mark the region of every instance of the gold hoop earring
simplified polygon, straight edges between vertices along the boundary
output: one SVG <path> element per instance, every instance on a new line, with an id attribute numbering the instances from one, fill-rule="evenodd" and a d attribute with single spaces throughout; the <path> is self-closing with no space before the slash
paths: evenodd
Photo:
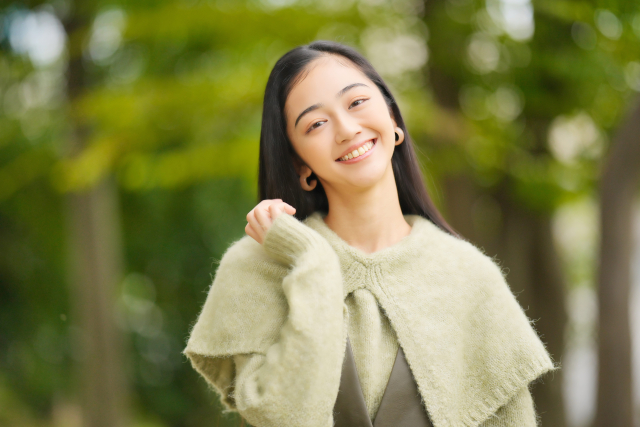
<path id="1" fill-rule="evenodd" d="M 310 174 L 306 176 L 300 176 L 300 180 L 301 186 L 305 191 L 311 191 L 315 188 L 317 184 L 317 180 L 315 179 L 312 180 L 312 184 L 307 183 L 307 179 L 310 175 Z"/>
<path id="2" fill-rule="evenodd" d="M 404 140 L 404 136 L 405 136 L 403 131 L 400 127 L 396 127 L 395 130 L 395 145 L 397 145 L 401 144 Z"/>

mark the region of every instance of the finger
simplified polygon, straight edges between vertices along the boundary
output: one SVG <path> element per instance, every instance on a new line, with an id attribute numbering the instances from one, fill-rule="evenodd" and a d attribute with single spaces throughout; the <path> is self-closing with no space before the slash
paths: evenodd
<path id="1" fill-rule="evenodd" d="M 284 203 L 280 203 L 276 204 L 273 204 L 269 206 L 269 211 L 271 218 L 273 221 L 284 212 Z"/>
<path id="2" fill-rule="evenodd" d="M 277 203 L 278 208 L 282 210 L 283 212 L 288 214 L 291 215 L 295 214 L 296 210 L 297 209 L 293 207 L 287 203 L 283 202 L 278 204 Z"/>
<path id="3" fill-rule="evenodd" d="M 266 212 L 270 211 L 269 210 L 269 206 L 275 203 L 279 203 L 277 200 L 273 199 L 266 199 L 262 201 L 253 209 L 256 210 L 262 210 Z"/>
<path id="4" fill-rule="evenodd" d="M 245 230 L 246 234 L 253 238 L 255 240 L 259 243 L 262 244 L 262 242 L 260 239 L 260 238 L 253 229 L 251 225 L 249 224 L 247 224 L 245 228 Z"/>
<path id="5" fill-rule="evenodd" d="M 268 209 L 268 207 L 272 202 L 272 200 L 268 199 L 266 199 L 261 201 L 254 207 L 254 211 L 260 209 Z"/>
<path id="6" fill-rule="evenodd" d="M 282 199 L 272 199 L 273 203 L 263 208 L 267 211 L 269 211 L 270 207 L 274 205 L 280 206 L 283 210 L 289 214 L 293 215 L 295 213 L 296 209 L 287 203 L 282 201 L 281 200 Z M 279 200 L 281 201 L 279 202 L 275 202 L 275 200 Z"/>
<path id="7" fill-rule="evenodd" d="M 272 223 L 272 219 L 270 215 L 268 210 L 258 209 L 255 212 L 255 216 L 259 225 L 262 229 L 263 233 L 267 233 L 266 232 L 271 225 Z M 261 233 L 261 237 L 265 235 Z"/>
<path id="8" fill-rule="evenodd" d="M 270 207 L 274 205 L 282 206 L 282 208 L 288 213 L 292 215 L 297 211 L 292 207 L 281 200 L 283 199 L 265 199 L 258 204 L 254 209 L 254 213 L 258 210 L 263 210 L 271 216 L 270 211 Z M 272 220 L 276 218 L 271 217 Z M 260 218 L 256 218 L 259 220 L 260 222 Z M 283 206 L 287 206 L 286 208 Z"/>
<path id="9" fill-rule="evenodd" d="M 260 242 L 263 240 L 265 232 L 262 226 L 256 217 L 257 212 L 261 211 L 261 209 L 255 209 L 247 216 L 247 220 L 253 231 L 258 237 L 256 240 Z"/>
<path id="10" fill-rule="evenodd" d="M 267 208 L 268 210 L 268 206 L 273 203 L 282 202 L 282 199 L 265 199 L 260 202 L 259 203 L 256 207 Z"/>

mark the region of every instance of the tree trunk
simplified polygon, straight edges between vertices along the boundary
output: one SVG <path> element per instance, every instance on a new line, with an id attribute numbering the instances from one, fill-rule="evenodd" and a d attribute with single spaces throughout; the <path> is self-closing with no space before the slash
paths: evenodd
<path id="1" fill-rule="evenodd" d="M 621 127 L 615 139 L 602 175 L 600 187 L 600 223 L 601 227 L 600 262 L 598 277 L 599 311 L 599 363 L 597 409 L 594 427 L 633 427 L 631 344 L 629 310 L 629 299 L 631 280 L 632 220 L 633 204 L 640 179 L 640 101 L 635 106 Z"/>
<path id="2" fill-rule="evenodd" d="M 126 408 L 127 390 L 121 352 L 122 339 L 115 322 L 115 298 L 117 287 L 122 278 L 122 248 L 116 185 L 113 179 L 104 179 L 94 187 L 81 191 L 68 193 L 66 197 L 68 242 L 70 261 L 71 291 L 74 316 L 73 323 L 80 328 L 82 357 L 78 371 L 80 385 L 83 427 L 121 427 L 127 424 Z M 67 89 L 69 102 L 73 104 L 85 89 L 86 74 L 82 62 L 82 45 L 85 37 L 80 34 L 87 26 L 88 19 L 79 15 L 71 17 L 63 23 L 68 34 L 70 59 L 67 71 Z M 90 130 L 78 123 L 72 123 L 67 156 L 75 156 L 85 146 Z"/>
<path id="3" fill-rule="evenodd" d="M 125 425 L 126 401 L 126 391 L 121 353 L 121 338 L 115 323 L 114 310 L 114 299 L 117 286 L 121 279 L 121 264 L 116 186 L 112 180 L 106 180 L 88 192 L 67 194 L 67 220 L 71 257 L 74 303 L 75 324 L 80 327 L 82 340 L 82 359 L 79 368 L 83 425 L 89 427 L 119 427 Z"/>

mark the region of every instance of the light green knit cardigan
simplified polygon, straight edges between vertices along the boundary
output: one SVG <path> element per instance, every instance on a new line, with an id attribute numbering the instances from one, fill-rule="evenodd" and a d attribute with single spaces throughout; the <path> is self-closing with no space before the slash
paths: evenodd
<path id="1" fill-rule="evenodd" d="M 419 215 L 405 215 L 412 232 L 397 244 L 369 255 L 347 244 L 325 224 L 319 211 L 302 222 L 287 214 L 277 217 L 261 245 L 247 235 L 232 244 L 223 256 L 207 298 L 184 351 L 194 367 L 220 395 L 227 409 L 238 412 L 256 427 L 308 426 L 329 427 L 333 425 L 332 411 L 337 395 L 347 335 L 354 346 L 354 354 L 370 415 L 375 415 L 398 344 L 402 347 L 434 427 L 529 427 L 537 424 L 528 384 L 549 370 L 557 369 L 494 262 L 470 243 L 450 235 Z M 377 327 L 386 321 L 391 328 Z M 370 313 L 364 316 L 355 315 L 357 311 Z"/>

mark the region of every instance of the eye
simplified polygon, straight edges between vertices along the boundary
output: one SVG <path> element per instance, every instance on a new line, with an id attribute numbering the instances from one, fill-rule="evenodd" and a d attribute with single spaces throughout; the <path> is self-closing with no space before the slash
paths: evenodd
<path id="1" fill-rule="evenodd" d="M 325 122 L 326 121 L 316 121 L 318 122 L 314 122 L 305 133 L 309 133 L 310 132 L 316 128 L 320 126 L 319 125 Z"/>
<path id="2" fill-rule="evenodd" d="M 361 99 L 358 99 L 353 102 L 350 106 L 350 108 L 355 107 L 362 104 L 364 102 L 368 100 L 364 98 Z"/>

